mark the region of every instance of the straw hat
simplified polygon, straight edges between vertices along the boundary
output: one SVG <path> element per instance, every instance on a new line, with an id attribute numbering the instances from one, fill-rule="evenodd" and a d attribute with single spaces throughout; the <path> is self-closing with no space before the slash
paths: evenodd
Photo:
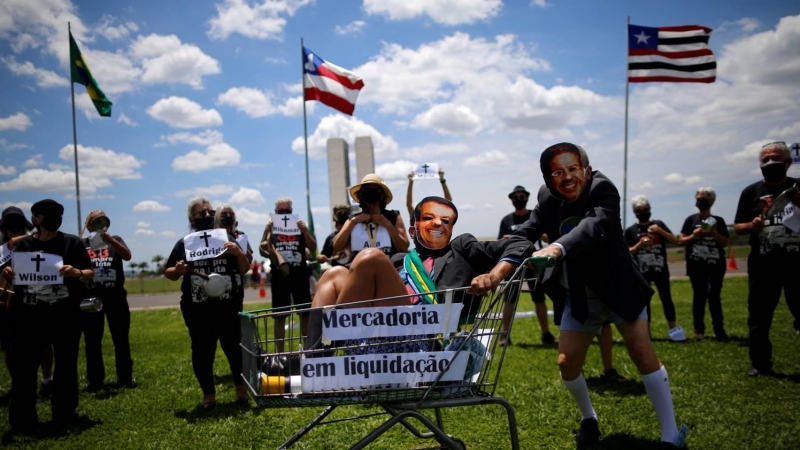
<path id="1" fill-rule="evenodd" d="M 386 197 L 385 201 L 386 205 L 390 203 L 393 197 L 392 193 L 388 186 L 384 182 L 382 178 L 376 174 L 367 174 L 362 180 L 360 184 L 350 187 L 350 193 L 352 197 L 355 201 L 360 203 L 360 191 L 362 187 L 367 184 L 375 184 L 382 188 Z"/>

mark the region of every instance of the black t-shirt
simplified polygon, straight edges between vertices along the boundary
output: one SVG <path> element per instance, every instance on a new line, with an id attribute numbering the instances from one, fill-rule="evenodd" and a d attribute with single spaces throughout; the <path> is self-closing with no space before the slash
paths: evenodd
<path id="1" fill-rule="evenodd" d="M 800 263 L 800 233 L 795 232 L 782 225 L 783 217 L 783 211 L 773 216 L 764 217 L 764 227 L 762 231 L 750 233 L 751 258 L 779 261 Z M 749 223 L 756 217 L 766 213 L 767 208 L 780 193 L 798 183 L 798 179 L 788 178 L 786 182 L 776 186 L 768 185 L 762 181 L 749 185 L 742 191 L 735 218 L 735 223 Z"/>
<path id="2" fill-rule="evenodd" d="M 529 220 L 532 213 L 530 210 L 529 212 L 521 216 L 513 212 L 505 216 L 501 221 L 499 230 L 498 235 L 498 239 L 501 239 L 503 236 L 512 234 L 515 231 L 524 223 Z"/>
<path id="3" fill-rule="evenodd" d="M 122 259 L 111 245 L 98 250 L 92 250 L 89 243 L 89 239 L 85 238 L 83 243 L 91 261 L 94 269 L 94 278 L 86 284 L 91 295 L 100 297 L 111 296 L 122 294 L 126 294 L 124 287 L 125 280 Z M 111 236 L 117 241 L 124 246 L 126 245 L 120 236 Z"/>
<path id="4" fill-rule="evenodd" d="M 16 285 L 14 288 L 15 294 L 12 301 L 16 304 L 24 304 L 34 306 L 48 306 L 54 304 L 70 303 L 77 306 L 87 293 L 85 284 L 77 278 L 69 277 L 64 279 L 64 283 L 55 285 Z M 14 249 L 14 253 L 29 252 L 41 252 L 61 256 L 64 264 L 83 270 L 93 268 L 83 242 L 78 236 L 58 232 L 52 240 L 42 241 L 28 236 L 17 242 Z"/>
<path id="5" fill-rule="evenodd" d="M 238 299 L 238 287 L 240 280 L 238 272 L 238 262 L 237 257 L 227 252 L 220 257 L 187 262 L 190 269 L 205 274 L 217 273 L 225 279 L 227 286 L 225 293 L 217 298 L 208 298 L 203 289 L 205 280 L 198 276 L 186 273 L 183 277 L 181 285 L 181 306 L 183 307 L 194 304 L 203 303 L 209 301 L 221 301 Z M 165 268 L 175 267 L 178 261 L 186 261 L 184 240 L 180 239 L 176 243 L 166 263 Z M 235 238 L 229 235 L 228 240 L 235 243 Z"/>
<path id="6" fill-rule="evenodd" d="M 664 274 L 668 276 L 669 272 L 667 260 L 666 240 L 659 233 L 655 233 L 650 236 L 652 244 L 648 249 L 643 247 L 633 255 L 639 267 L 640 272 L 644 275 Z M 665 223 L 659 220 L 652 220 L 646 225 L 635 224 L 625 230 L 624 237 L 627 245 L 631 247 L 638 243 L 643 236 L 648 235 L 648 229 L 651 225 L 656 224 L 670 234 L 671 230 L 667 227 Z"/>
<path id="7" fill-rule="evenodd" d="M 237 298 L 244 299 L 244 293 L 245 275 L 241 275 L 239 278 L 237 285 L 238 285 Z M 251 255 L 253 253 L 248 237 L 247 248 L 243 249 L 243 251 L 246 255 L 249 252 Z M 237 239 L 246 234 L 242 231 L 236 230 L 236 237 Z M 237 263 L 237 271 L 238 269 L 238 261 Z"/>
<path id="8" fill-rule="evenodd" d="M 719 244 L 710 232 L 703 232 L 700 238 L 687 242 L 685 254 L 687 265 L 692 264 L 725 265 L 725 256 L 724 247 Z M 681 230 L 681 234 L 691 235 L 695 229 L 701 224 L 703 220 L 698 213 L 690 216 L 686 219 Z M 722 236 L 727 237 L 729 236 L 726 223 L 722 217 L 716 216 L 712 216 L 716 221 L 716 228 L 718 233 Z"/>

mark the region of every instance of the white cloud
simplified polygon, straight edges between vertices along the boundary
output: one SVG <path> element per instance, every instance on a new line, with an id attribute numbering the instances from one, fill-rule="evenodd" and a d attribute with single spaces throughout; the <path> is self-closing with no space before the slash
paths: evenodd
<path id="1" fill-rule="evenodd" d="M 58 57 L 59 61 L 65 68 L 68 61 L 69 52 L 66 22 L 71 22 L 73 35 L 77 38 L 82 39 L 88 34 L 88 30 L 76 13 L 76 8 L 70 0 L 5 0 L 0 3 L 0 34 L 11 37 L 17 41 L 22 34 L 29 34 L 26 38 L 30 43 L 25 46 L 36 47 L 43 44 L 49 53 Z"/>
<path id="2" fill-rule="evenodd" d="M 170 238 L 174 238 L 178 236 L 179 235 L 175 232 L 166 230 L 168 231 L 163 231 L 159 233 L 162 237 Z"/>
<path id="3" fill-rule="evenodd" d="M 365 22 L 360 20 L 356 20 L 344 26 L 336 25 L 333 32 L 339 35 L 356 34 L 360 33 L 366 24 Z"/>
<path id="4" fill-rule="evenodd" d="M 234 87 L 223 93 L 219 94 L 217 101 L 217 105 L 225 105 L 232 106 L 251 117 L 256 118 L 279 114 L 287 116 L 297 116 L 302 115 L 302 97 L 291 98 L 287 99 L 281 104 L 274 103 L 275 98 L 275 94 L 268 90 L 262 90 L 246 87 Z M 309 104 L 308 107 L 312 107 L 313 104 Z"/>
<path id="5" fill-rule="evenodd" d="M 174 35 L 163 35 L 151 34 L 147 36 L 139 36 L 131 46 L 131 52 L 141 63 L 144 69 L 141 79 L 143 83 L 181 83 L 186 84 L 196 89 L 202 89 L 202 76 L 219 74 L 221 70 L 218 61 L 204 53 L 201 49 L 194 45 L 181 43 L 180 39 Z"/>
<path id="6" fill-rule="evenodd" d="M 9 175 L 14 175 L 16 172 L 16 168 L 12 166 L 6 166 L 0 165 L 0 175 L 8 176 Z"/>
<path id="7" fill-rule="evenodd" d="M 166 212 L 172 209 L 167 206 L 162 204 L 157 201 L 153 200 L 143 200 L 138 203 L 131 209 L 135 212 Z"/>
<path id="8" fill-rule="evenodd" d="M 268 214 L 264 213 L 257 213 L 246 208 L 244 207 L 236 209 L 236 217 L 240 224 L 264 226 L 269 222 L 270 218 Z"/>
<path id="9" fill-rule="evenodd" d="M 291 17 L 300 8 L 311 3 L 314 0 L 256 0 L 252 2 L 248 0 L 224 0 L 216 5 L 218 15 L 210 20 L 210 27 L 207 33 L 211 39 L 227 39 L 231 34 L 238 33 L 249 38 L 282 40 L 284 28 L 287 22 L 286 16 Z"/>
<path id="10" fill-rule="evenodd" d="M 489 165 L 500 165 L 508 163 L 509 157 L 500 150 L 495 149 L 489 151 L 478 154 L 478 155 L 466 158 L 463 163 L 463 167 L 477 167 Z"/>
<path id="11" fill-rule="evenodd" d="M 444 25 L 457 25 L 468 24 L 483 20 L 487 20 L 497 15 L 502 6 L 502 0 L 441 0 L 437 1 L 423 0 L 364 0 L 363 6 L 366 13 L 372 15 L 381 15 L 395 21 L 413 19 L 425 15 L 435 22 Z"/>
<path id="12" fill-rule="evenodd" d="M 20 149 L 31 149 L 35 148 L 32 145 L 20 143 L 12 143 L 8 142 L 4 137 L 0 141 L 0 146 L 5 150 L 10 151 Z"/>
<path id="13" fill-rule="evenodd" d="M 167 140 L 170 144 L 185 143 L 206 146 L 217 143 L 223 143 L 223 134 L 215 130 L 208 129 L 199 133 L 182 132 L 169 135 L 162 135 L 160 140 Z"/>
<path id="14" fill-rule="evenodd" d="M 468 107 L 463 105 L 458 105 L 451 103 L 447 103 L 434 106 L 426 112 L 418 114 L 412 122 L 412 126 L 422 128 L 430 128 L 444 135 L 474 134 L 482 129 L 481 118 Z"/>
<path id="15" fill-rule="evenodd" d="M 19 54 L 23 52 L 28 48 L 38 48 L 40 44 L 37 39 L 33 35 L 26 33 L 19 33 L 13 40 L 11 44 L 12 49 L 15 53 Z"/>
<path id="16" fill-rule="evenodd" d="M 133 90 L 139 81 L 142 74 L 142 69 L 136 66 L 127 55 L 120 51 L 114 52 L 102 51 L 94 50 L 85 46 L 81 46 L 81 52 L 89 65 L 93 76 L 97 81 L 104 93 L 114 100 L 113 95 Z M 76 85 L 74 89 L 84 89 L 80 86 Z"/>
<path id="17" fill-rule="evenodd" d="M 229 198 L 228 202 L 235 205 L 260 205 L 266 203 L 266 201 L 260 191 L 251 188 L 241 187 Z"/>
<path id="18" fill-rule="evenodd" d="M 134 234 L 138 236 L 153 236 L 156 234 L 154 230 L 148 229 L 140 229 L 142 228 L 135 230 Z"/>
<path id="19" fill-rule="evenodd" d="M 199 172 L 218 167 L 233 166 L 240 162 L 241 155 L 237 150 L 226 143 L 216 143 L 208 146 L 205 151 L 201 151 L 195 150 L 174 159 L 172 165 L 173 170 L 180 171 Z"/>
<path id="20" fill-rule="evenodd" d="M 750 165 L 751 164 L 757 164 L 762 146 L 775 140 L 773 139 L 761 139 L 747 144 L 740 151 L 726 154 L 725 159 L 730 162 Z"/>
<path id="21" fill-rule="evenodd" d="M 222 116 L 214 109 L 204 109 L 197 103 L 182 97 L 171 96 L 167 98 L 159 100 L 147 110 L 148 114 L 155 119 L 160 120 L 175 128 L 194 128 L 223 125 Z"/>
<path id="22" fill-rule="evenodd" d="M 382 164 L 376 167 L 375 172 L 387 181 L 392 180 L 400 180 L 407 179 L 408 174 L 412 171 L 416 164 L 414 162 L 403 160 L 399 160 L 389 163 Z"/>
<path id="23" fill-rule="evenodd" d="M 284 58 L 276 57 L 265 57 L 265 62 L 272 64 L 282 65 L 286 65 L 288 63 Z"/>
<path id="24" fill-rule="evenodd" d="M 28 168 L 33 167 L 37 167 L 41 165 L 43 156 L 42 154 L 37 154 L 30 157 L 24 161 L 23 166 L 23 167 Z"/>
<path id="25" fill-rule="evenodd" d="M 490 209 L 490 210 L 495 208 L 495 205 L 487 202 L 483 206 L 484 209 Z"/>
<path id="26" fill-rule="evenodd" d="M 119 123 L 123 123 L 129 126 L 135 127 L 139 125 L 138 123 L 131 119 L 126 115 L 123 113 L 121 113 L 118 118 L 116 122 Z"/>
<path id="27" fill-rule="evenodd" d="M 138 221 L 136 225 L 139 228 L 148 228 L 152 225 L 150 223 L 142 221 Z"/>
<path id="28" fill-rule="evenodd" d="M 114 16 L 105 15 L 101 18 L 100 23 L 95 26 L 95 31 L 110 41 L 126 38 L 130 35 L 131 32 L 137 32 L 139 28 L 135 23 L 131 22 L 117 24 L 117 20 Z"/>
<path id="29" fill-rule="evenodd" d="M 458 207 L 459 211 L 465 211 L 474 210 L 475 208 L 475 206 L 469 203 L 466 203 L 459 206 Z"/>
<path id="30" fill-rule="evenodd" d="M 79 92 L 75 97 L 75 105 L 77 110 L 83 113 L 87 120 L 92 121 L 97 118 L 100 117 L 91 99 L 86 92 Z M 69 97 L 66 97 L 67 102 L 71 102 L 73 98 Z"/>
<path id="31" fill-rule="evenodd" d="M 775 29 L 745 37 L 725 46 L 722 51 L 718 66 L 718 72 L 721 77 L 743 83 L 760 83 L 768 85 L 797 85 L 797 81 L 800 76 L 800 15 L 781 18 Z"/>
<path id="32" fill-rule="evenodd" d="M 264 189 L 269 189 L 274 187 L 275 186 L 271 183 L 267 181 L 265 181 L 263 182 L 257 183 L 255 184 L 257 188 L 258 187 Z"/>
<path id="33" fill-rule="evenodd" d="M 20 112 L 4 118 L 0 117 L 0 131 L 11 130 L 11 129 L 20 131 L 24 131 L 33 124 L 30 119 L 26 114 Z"/>
<path id="34" fill-rule="evenodd" d="M 33 203 L 25 201 L 18 202 L 6 202 L 0 203 L 0 210 L 2 210 L 12 206 L 15 206 L 21 209 L 25 213 L 29 212 L 31 207 L 32 207 Z"/>
<path id="35" fill-rule="evenodd" d="M 230 194 L 234 192 L 234 187 L 230 185 L 219 184 L 208 186 L 199 186 L 194 188 L 186 189 L 179 191 L 175 194 L 178 197 L 182 197 L 203 196 L 207 197 Z"/>
<path id="36" fill-rule="evenodd" d="M 760 26 L 760 22 L 754 18 L 742 18 L 735 23 L 739 25 L 744 32 L 751 32 L 756 30 Z"/>
<path id="37" fill-rule="evenodd" d="M 550 5 L 546 3 L 546 0 L 531 0 L 530 2 L 530 6 L 537 6 L 543 8 L 547 6 L 549 6 Z"/>
<path id="38" fill-rule="evenodd" d="M 309 157 L 319 159 L 325 158 L 327 154 L 327 140 L 331 138 L 340 137 L 349 143 L 354 143 L 357 136 L 371 136 L 376 157 L 385 158 L 393 156 L 397 151 L 399 147 L 398 143 L 390 136 L 383 135 L 370 125 L 356 118 L 339 114 L 331 114 L 322 119 L 313 134 L 308 136 Z M 292 142 L 292 150 L 303 155 L 304 149 L 303 137 L 297 137 Z"/>
<path id="39" fill-rule="evenodd" d="M 768 135 L 776 138 L 783 139 L 789 138 L 794 140 L 794 142 L 800 141 L 800 121 L 790 125 L 782 128 L 774 128 L 769 131 Z"/>
<path id="40" fill-rule="evenodd" d="M 668 183 L 673 184 L 694 184 L 699 183 L 702 179 L 699 175 L 689 176 L 684 176 L 676 172 L 667 174 L 663 179 Z"/>
<path id="41" fill-rule="evenodd" d="M 34 78 L 38 87 L 44 88 L 68 86 L 69 82 L 66 78 L 51 71 L 35 67 L 30 61 L 19 63 L 12 57 L 0 59 L 10 71 L 16 75 L 28 76 Z"/>

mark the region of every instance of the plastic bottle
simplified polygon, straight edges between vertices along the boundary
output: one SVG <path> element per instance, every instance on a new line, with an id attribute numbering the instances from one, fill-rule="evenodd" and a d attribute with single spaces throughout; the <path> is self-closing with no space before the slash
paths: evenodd
<path id="1" fill-rule="evenodd" d="M 270 376 L 263 373 L 259 372 L 261 383 L 261 387 L 260 391 L 264 395 L 301 394 L 301 376 L 297 375 L 293 376 Z"/>

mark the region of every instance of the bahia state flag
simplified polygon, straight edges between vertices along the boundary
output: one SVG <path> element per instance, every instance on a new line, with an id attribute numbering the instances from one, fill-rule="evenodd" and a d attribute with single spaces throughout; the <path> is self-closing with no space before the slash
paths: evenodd
<path id="1" fill-rule="evenodd" d="M 708 44 L 712 29 L 698 25 L 662 27 L 657 28 L 634 25 L 628 25 L 628 81 L 632 83 L 651 82 L 687 82 L 710 83 L 716 80 L 716 62 L 715 57 Z"/>
<path id="2" fill-rule="evenodd" d="M 70 31 L 69 35 L 70 53 L 71 79 L 72 83 L 78 83 L 85 86 L 88 94 L 99 114 L 104 117 L 111 117 L 112 103 L 105 95 L 98 85 L 96 81 L 92 76 L 88 65 L 82 55 Z"/>
<path id="3" fill-rule="evenodd" d="M 311 100 L 316 100 L 345 114 L 352 115 L 354 111 L 356 100 L 360 91 L 364 86 L 363 80 L 352 72 L 321 59 L 305 46 L 303 50 L 304 56 L 303 82 L 304 94 L 304 101 Z"/>

